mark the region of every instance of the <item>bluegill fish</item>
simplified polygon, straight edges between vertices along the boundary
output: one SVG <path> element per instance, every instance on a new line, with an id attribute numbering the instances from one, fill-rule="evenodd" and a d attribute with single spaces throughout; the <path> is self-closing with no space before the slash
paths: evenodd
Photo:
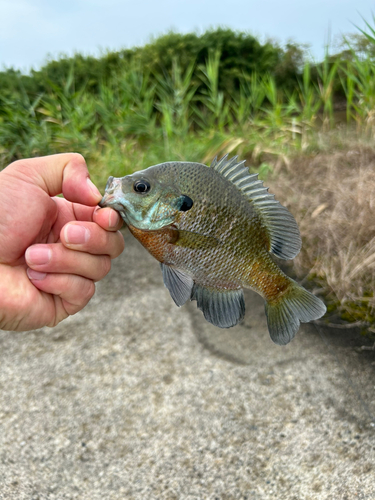
<path id="1" fill-rule="evenodd" d="M 293 259 L 301 249 L 301 239 L 296 221 L 287 209 L 274 199 L 255 174 L 250 175 L 244 161 L 237 163 L 237 157 L 230 159 L 226 156 L 219 161 L 215 158 L 210 167 L 202 164 L 189 162 L 165 162 L 121 178 L 109 178 L 100 207 L 110 206 L 119 212 L 132 233 L 161 264 L 164 283 L 176 304 L 180 306 L 189 300 L 196 300 L 198 308 L 202 310 L 206 320 L 219 327 L 226 328 L 234 326 L 244 317 L 245 311 L 243 288 L 250 288 L 260 294 L 265 300 L 265 308 L 270 336 L 275 343 L 282 345 L 290 342 L 298 330 L 300 322 L 308 322 L 322 316 L 326 310 L 324 303 L 283 273 L 271 257 L 271 253 L 283 259 Z"/>

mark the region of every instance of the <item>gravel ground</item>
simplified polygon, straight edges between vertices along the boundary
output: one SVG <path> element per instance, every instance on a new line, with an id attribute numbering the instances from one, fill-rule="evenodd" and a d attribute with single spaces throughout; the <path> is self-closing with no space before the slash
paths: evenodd
<path id="1" fill-rule="evenodd" d="M 112 499 L 252 499 L 258 500 L 375 499 L 375 360 L 375 352 L 358 349 L 364 341 L 355 331 L 318 330 L 313 326 L 305 324 L 292 344 L 281 348 L 271 342 L 267 331 L 262 300 L 250 292 L 246 294 L 247 315 L 243 324 L 233 329 L 219 330 L 206 323 L 193 303 L 177 309 L 163 285 L 159 265 L 127 234 L 127 247 L 107 278 L 97 285 L 97 294 L 86 309 L 55 328 L 23 333 L 0 332 L 0 499 L 66 499 L 103 500 Z"/>

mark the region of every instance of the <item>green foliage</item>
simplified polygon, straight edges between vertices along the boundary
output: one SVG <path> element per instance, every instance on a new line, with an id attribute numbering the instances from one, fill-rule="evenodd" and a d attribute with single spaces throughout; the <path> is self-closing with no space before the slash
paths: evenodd
<path id="1" fill-rule="evenodd" d="M 224 91 L 228 94 L 238 87 L 240 78 L 244 73 L 249 75 L 256 71 L 262 74 L 273 70 L 282 59 L 283 52 L 280 48 L 269 43 L 262 44 L 251 35 L 220 28 L 215 30 L 210 30 L 201 35 L 194 33 L 187 34 L 169 33 L 155 40 L 141 49 L 136 50 L 134 57 L 141 62 L 142 66 L 147 67 L 154 73 L 160 74 L 164 71 L 170 71 L 174 60 L 178 60 L 183 72 L 195 61 L 197 68 L 205 64 L 209 57 L 217 52 L 221 54 L 219 65 L 220 80 L 218 84 L 220 90 Z"/>
<path id="2" fill-rule="evenodd" d="M 99 58 L 76 55 L 49 62 L 42 68 L 27 76 L 11 69 L 0 72 L 0 160 L 3 165 L 18 158 L 69 150 L 79 151 L 102 166 L 101 157 L 108 158 L 103 167 L 109 171 L 115 163 L 129 170 L 138 168 L 139 163 L 170 158 L 209 159 L 210 153 L 235 150 L 260 159 L 263 150 L 267 154 L 282 154 L 290 147 L 306 149 L 311 146 L 316 127 L 322 122 L 325 130 L 334 128 L 337 87 L 346 98 L 346 121 L 356 123 L 372 136 L 375 129 L 375 64 L 369 45 L 375 46 L 375 32 L 368 23 L 369 33 L 361 34 L 369 55 L 358 54 L 349 45 L 342 58 L 326 55 L 321 63 L 315 64 L 305 61 L 303 48 L 289 42 L 284 50 L 270 42 L 263 44 L 250 35 L 225 29 L 210 30 L 201 35 L 169 33 L 140 48 L 104 54 Z M 136 162 L 127 158 L 130 151 Z"/>
<path id="3" fill-rule="evenodd" d="M 179 65 L 184 74 L 194 62 L 197 68 L 205 64 L 211 53 L 220 52 L 219 74 L 220 74 L 219 88 L 228 95 L 238 88 L 240 80 L 243 74 L 251 75 L 254 71 L 262 75 L 268 71 L 277 75 L 279 85 L 287 85 L 298 76 L 302 49 L 289 44 L 285 51 L 269 42 L 262 44 L 251 35 L 226 29 L 219 28 L 200 35 L 196 33 L 184 34 L 171 32 L 156 39 L 144 46 L 104 54 L 98 58 L 76 54 L 72 57 L 62 56 L 57 60 L 50 60 L 39 70 L 33 70 L 28 77 L 12 69 L 0 72 L 0 87 L 3 92 L 13 92 L 20 80 L 28 93 L 48 92 L 50 83 L 62 86 L 70 72 L 74 70 L 74 84 L 76 89 L 85 87 L 88 92 L 98 94 L 102 82 L 106 84 L 133 64 L 148 70 L 154 83 L 167 72 L 171 71 L 175 60 L 179 60 Z M 199 77 L 195 74 L 195 83 L 199 83 Z"/>
<path id="4" fill-rule="evenodd" d="M 51 132 L 48 126 L 40 121 L 38 116 L 37 109 L 43 96 L 38 96 L 32 102 L 26 93 L 22 93 L 18 99 L 13 99 L 9 97 L 0 97 L 0 160 L 6 163 L 21 156 L 29 157 L 41 154 L 49 154 L 52 148 L 51 141 Z"/>

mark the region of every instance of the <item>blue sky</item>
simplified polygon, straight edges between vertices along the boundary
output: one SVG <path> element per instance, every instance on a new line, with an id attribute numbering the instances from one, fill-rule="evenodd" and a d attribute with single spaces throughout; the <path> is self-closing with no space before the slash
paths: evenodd
<path id="1" fill-rule="evenodd" d="M 312 55 L 317 58 L 321 57 L 329 32 L 333 40 L 337 34 L 355 32 L 354 24 L 364 27 L 361 15 L 369 21 L 375 9 L 375 0 L 370 0 L 205 0 L 65 0 L 0 0 L 0 68 L 12 66 L 26 71 L 32 67 L 37 68 L 45 62 L 49 53 L 54 58 L 61 54 L 72 54 L 76 52 L 96 55 L 107 49 L 119 49 L 147 43 L 151 37 L 160 35 L 171 29 L 181 32 L 203 31 L 211 27 L 223 26 L 251 33 L 264 41 L 268 37 L 276 39 L 282 44 L 291 39 L 297 42 L 310 44 Z"/>

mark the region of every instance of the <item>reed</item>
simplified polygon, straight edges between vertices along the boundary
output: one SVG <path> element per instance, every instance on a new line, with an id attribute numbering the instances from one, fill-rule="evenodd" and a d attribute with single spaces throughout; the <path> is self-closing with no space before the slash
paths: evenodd
<path id="1" fill-rule="evenodd" d="M 255 149 L 274 151 L 278 148 L 283 155 L 288 150 L 307 149 L 316 142 L 314 138 L 319 132 L 318 118 L 322 117 L 324 132 L 334 129 L 335 81 L 339 71 L 339 80 L 347 102 L 346 111 L 348 125 L 353 123 L 367 134 L 373 135 L 375 99 L 375 67 L 370 58 L 362 59 L 353 54 L 351 61 L 331 61 L 327 54 L 321 64 L 313 67 L 318 78 L 312 78 L 311 63 L 306 61 L 293 90 L 280 87 L 272 74 L 239 73 L 236 87 L 230 95 L 220 88 L 221 52 L 211 50 L 205 64 L 196 65 L 194 61 L 183 68 L 175 57 L 170 69 L 154 75 L 139 63 L 122 63 L 112 78 L 98 83 L 98 93 L 88 92 L 88 84 L 77 87 L 72 67 L 63 85 L 49 83 L 48 91 L 33 97 L 21 88 L 21 94 L 16 96 L 0 95 L 0 150 L 2 165 L 21 157 L 67 150 L 77 150 L 89 157 L 112 151 L 117 158 L 116 147 L 121 149 L 124 142 L 135 143 L 146 162 L 148 156 L 163 159 L 173 154 L 181 157 L 192 148 L 186 147 L 187 143 L 195 144 L 202 140 L 211 151 L 211 144 L 226 143 L 234 136 L 241 154 L 252 155 Z M 140 168 L 133 161 L 131 169 Z"/>

